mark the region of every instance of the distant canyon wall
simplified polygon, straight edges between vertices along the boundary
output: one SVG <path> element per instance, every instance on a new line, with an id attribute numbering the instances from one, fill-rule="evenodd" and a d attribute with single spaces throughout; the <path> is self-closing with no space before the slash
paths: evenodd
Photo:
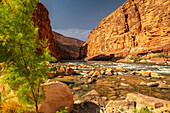
<path id="1" fill-rule="evenodd" d="M 63 35 L 53 31 L 54 39 L 55 44 L 59 46 L 58 47 L 57 49 L 59 50 L 61 56 L 60 57 L 61 60 L 77 60 L 79 56 L 79 52 L 80 48 L 85 42 L 82 41 L 74 38 L 63 36 Z"/>
<path id="2" fill-rule="evenodd" d="M 170 7 L 169 9 L 170 4 L 169 0 L 127 0 L 124 4 L 115 11 L 102 20 L 98 26 L 92 31 L 91 32 L 88 38 L 88 41 L 81 47 L 82 49 L 81 49 L 80 53 L 87 53 L 86 55 L 82 54 L 80 55 L 81 59 L 83 56 L 87 56 L 86 60 L 96 58 L 104 58 L 108 59 L 112 57 L 124 57 L 128 55 L 143 55 L 147 54 L 152 53 L 170 52 Z M 87 50 L 84 49 L 83 48 L 87 48 Z"/>
<path id="3" fill-rule="evenodd" d="M 38 3 L 38 5 L 33 15 L 33 20 L 35 24 L 39 29 L 38 34 L 38 40 L 44 39 L 44 38 L 48 39 L 49 45 L 49 50 L 50 50 L 52 55 L 58 60 L 77 60 L 79 56 L 79 51 L 80 47 L 86 42 L 81 41 L 77 39 L 72 38 L 64 36 L 58 33 L 52 31 L 52 30 L 49 17 L 49 13 L 45 6 L 41 3 Z"/>

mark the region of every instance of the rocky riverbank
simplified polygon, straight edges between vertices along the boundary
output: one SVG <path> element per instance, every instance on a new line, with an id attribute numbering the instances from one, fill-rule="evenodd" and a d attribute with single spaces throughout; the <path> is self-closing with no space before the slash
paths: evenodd
<path id="1" fill-rule="evenodd" d="M 154 97 L 162 99 L 169 101 L 170 97 L 170 76 L 168 75 L 164 75 L 154 72 L 147 72 L 140 69 L 128 69 L 123 67 L 119 67 L 111 68 L 98 65 L 94 66 L 94 63 L 88 64 L 90 63 L 80 63 L 75 65 L 74 63 L 58 63 L 56 64 L 52 64 L 50 67 L 53 72 L 49 77 L 67 84 L 71 90 L 73 94 L 75 106 L 74 111 L 75 113 L 82 109 L 81 107 L 93 106 L 97 106 L 95 107 L 89 108 L 89 110 L 94 111 L 97 109 L 102 110 L 106 109 L 106 105 L 111 101 L 118 101 L 123 100 L 127 98 L 127 94 L 132 93 L 138 93 L 152 97 Z M 87 112 L 85 109 L 82 113 Z M 86 103 L 86 105 L 83 104 Z M 93 102 L 91 103 L 88 102 Z"/>

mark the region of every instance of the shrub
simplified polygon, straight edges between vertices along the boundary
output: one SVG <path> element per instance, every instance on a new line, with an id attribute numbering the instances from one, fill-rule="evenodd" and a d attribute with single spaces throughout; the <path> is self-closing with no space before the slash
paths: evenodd
<path id="1" fill-rule="evenodd" d="M 154 56 L 151 58 L 170 58 L 170 56 L 168 56 L 168 54 L 161 53 L 160 55 Z"/>
<path id="2" fill-rule="evenodd" d="M 1 108 L 0 109 L 0 113 L 35 113 L 33 111 L 29 111 L 26 107 L 27 106 L 21 105 L 17 102 L 13 100 L 10 101 L 6 102 L 5 102 L 0 106 Z"/>
<path id="3" fill-rule="evenodd" d="M 140 61 L 141 60 L 140 57 L 136 56 L 132 57 L 131 56 L 130 60 L 134 60 L 134 62 Z"/>
<path id="4" fill-rule="evenodd" d="M 38 32 L 38 28 L 34 26 L 34 22 L 32 21 L 33 13 L 38 3 L 38 0 L 2 0 L 0 3 L 0 62 L 3 62 L 2 77 L 2 82 L 8 84 L 11 89 L 15 89 L 15 93 L 21 103 L 25 103 L 29 105 L 34 105 L 36 109 L 37 113 L 38 111 L 38 104 L 40 100 L 44 98 L 44 92 L 40 92 L 41 87 L 40 86 L 44 81 L 47 77 L 48 72 L 48 68 L 47 66 L 52 59 L 53 59 L 49 53 L 47 40 L 46 39 L 39 41 L 37 41 Z M 38 55 L 38 49 L 40 49 L 41 47 L 42 53 Z"/>

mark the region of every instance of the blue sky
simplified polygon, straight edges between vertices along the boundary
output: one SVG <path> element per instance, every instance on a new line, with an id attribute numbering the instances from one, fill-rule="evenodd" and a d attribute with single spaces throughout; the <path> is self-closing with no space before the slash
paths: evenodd
<path id="1" fill-rule="evenodd" d="M 126 0 L 38 0 L 41 2 L 45 5 L 49 12 L 50 16 L 51 23 L 52 27 L 53 30 L 62 34 L 66 36 L 70 36 L 71 37 L 80 39 L 84 41 L 87 41 L 89 35 L 91 30 L 92 30 L 107 16 L 123 4 Z"/>

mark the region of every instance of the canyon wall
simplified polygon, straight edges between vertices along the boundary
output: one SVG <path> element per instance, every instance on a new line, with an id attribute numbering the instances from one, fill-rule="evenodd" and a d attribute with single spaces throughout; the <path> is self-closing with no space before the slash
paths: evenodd
<path id="1" fill-rule="evenodd" d="M 45 39 L 45 38 L 48 39 L 49 45 L 49 50 L 50 50 L 52 55 L 58 60 L 76 60 L 79 56 L 79 51 L 80 47 L 84 44 L 84 42 L 77 39 L 72 38 L 68 37 L 66 37 L 58 33 L 52 31 L 51 25 L 50 24 L 49 13 L 45 6 L 41 3 L 38 3 L 38 5 L 34 13 L 33 20 L 35 24 L 39 29 L 38 34 L 38 40 Z M 38 50 L 41 52 L 41 49 Z"/>
<path id="2" fill-rule="evenodd" d="M 124 57 L 128 55 L 143 55 L 151 53 L 157 53 L 166 52 L 166 53 L 170 52 L 170 7 L 169 9 L 170 4 L 169 0 L 127 0 L 124 4 L 115 11 L 102 20 L 100 24 L 92 31 L 91 32 L 85 45 L 88 45 L 87 50 L 87 56 L 86 60 L 93 59 L 107 58 L 114 57 Z"/>
<path id="3" fill-rule="evenodd" d="M 35 24 L 35 26 L 39 28 L 38 33 L 38 40 L 45 39 L 45 38 L 48 39 L 49 45 L 49 50 L 50 50 L 52 55 L 56 58 L 59 59 L 60 57 L 60 53 L 58 49 L 57 50 L 58 46 L 59 45 L 55 44 L 54 37 L 53 35 L 51 26 L 49 17 L 49 13 L 45 6 L 41 3 L 38 3 L 36 10 L 34 12 L 33 16 L 33 20 Z"/>
<path id="4" fill-rule="evenodd" d="M 60 53 L 61 56 L 60 57 L 61 60 L 77 60 L 79 56 L 79 50 L 80 48 L 85 42 L 82 41 L 74 38 L 64 36 L 58 33 L 53 31 L 54 39 L 55 44 L 58 45 L 57 49 Z"/>

